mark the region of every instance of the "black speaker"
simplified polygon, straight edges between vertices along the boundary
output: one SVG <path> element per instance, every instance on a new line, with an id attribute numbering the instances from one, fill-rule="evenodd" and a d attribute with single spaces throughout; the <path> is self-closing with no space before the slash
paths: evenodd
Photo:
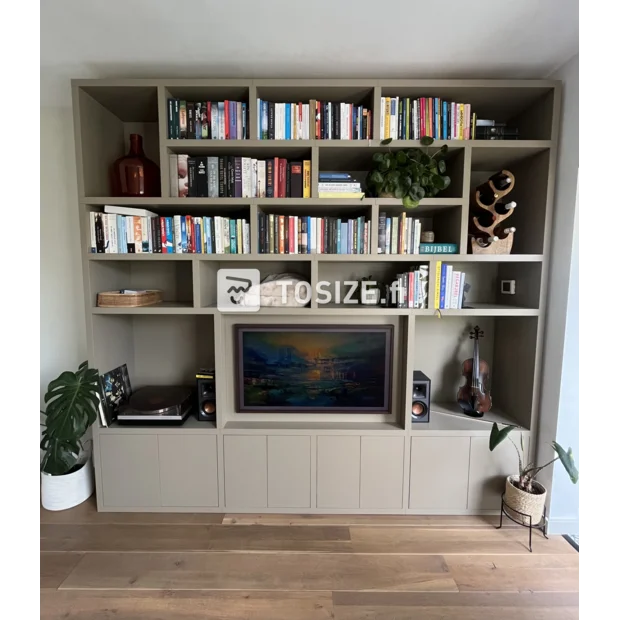
<path id="1" fill-rule="evenodd" d="M 215 380 L 215 370 L 209 370 L 201 369 L 196 373 L 197 385 L 197 414 L 198 420 L 205 421 L 215 421 L 216 417 L 216 403 Z"/>
<path id="2" fill-rule="evenodd" d="M 411 419 L 412 423 L 429 422 L 430 416 L 431 388 L 431 381 L 423 372 L 415 370 L 413 378 L 413 387 L 411 413 Z"/>

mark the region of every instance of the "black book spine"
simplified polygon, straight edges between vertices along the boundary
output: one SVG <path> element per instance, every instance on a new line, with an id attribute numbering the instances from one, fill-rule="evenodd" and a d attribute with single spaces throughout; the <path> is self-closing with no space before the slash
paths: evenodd
<path id="1" fill-rule="evenodd" d="M 237 198 L 242 198 L 242 157 L 234 157 L 234 192 L 232 195 Z"/>
<path id="2" fill-rule="evenodd" d="M 285 254 L 289 254 L 289 227 L 290 225 L 289 220 L 289 216 L 285 216 L 284 219 L 284 252 Z"/>
<path id="3" fill-rule="evenodd" d="M 224 157 L 219 156 L 218 159 L 218 197 L 225 197 L 225 184 L 226 170 Z"/>
<path id="4" fill-rule="evenodd" d="M 321 139 L 327 139 L 327 130 L 326 132 L 327 124 L 327 112 L 326 114 L 327 102 L 321 102 Z"/>
<path id="5" fill-rule="evenodd" d="M 187 102 L 187 135 L 188 139 L 195 139 L 195 104 L 192 102 Z"/>
<path id="6" fill-rule="evenodd" d="M 323 220 L 323 224 L 322 228 L 323 230 L 322 241 L 323 253 L 328 253 L 328 218 L 324 217 Z"/>
<path id="7" fill-rule="evenodd" d="M 334 139 L 341 139 L 341 108 L 340 103 L 336 103 L 334 107 L 335 107 L 334 122 Z"/>
<path id="8" fill-rule="evenodd" d="M 398 104 L 398 134 L 397 132 L 398 139 L 403 139 L 404 135 L 402 130 L 403 124 L 403 102 L 402 98 L 400 98 Z"/>
<path id="9" fill-rule="evenodd" d="M 196 159 L 196 197 L 207 197 L 208 195 L 207 163 L 207 157 L 200 157 Z"/>
<path id="10" fill-rule="evenodd" d="M 268 102 L 268 139 L 275 139 L 275 104 L 272 102 Z"/>
<path id="11" fill-rule="evenodd" d="M 197 161 L 195 157 L 188 157 L 188 197 L 197 197 L 197 188 L 196 167 Z"/>
<path id="12" fill-rule="evenodd" d="M 168 98 L 168 139 L 175 139 L 174 130 L 174 98 Z"/>
<path id="13" fill-rule="evenodd" d="M 269 158 L 266 162 L 266 198 L 274 198 L 274 160 Z"/>
<path id="14" fill-rule="evenodd" d="M 95 225 L 96 247 L 97 253 L 105 253 L 105 239 L 103 222 L 103 218 L 102 214 L 97 214 L 95 217 Z"/>
<path id="15" fill-rule="evenodd" d="M 265 242 L 264 238 L 265 234 L 265 230 L 264 213 L 260 212 L 258 213 L 259 231 L 259 253 L 265 253 Z"/>
<path id="16" fill-rule="evenodd" d="M 287 163 L 286 172 L 286 197 L 292 197 L 291 190 L 291 162 Z"/>
<path id="17" fill-rule="evenodd" d="M 367 139 L 367 119 L 368 121 L 367 113 L 365 116 L 362 111 L 362 139 Z"/>
<path id="18" fill-rule="evenodd" d="M 174 99 L 174 115 L 173 126 L 174 132 L 173 139 L 180 139 L 180 103 L 179 99 Z"/>
<path id="19" fill-rule="evenodd" d="M 235 181 L 234 174 L 235 173 L 234 166 L 234 156 L 226 156 L 227 166 L 227 179 L 226 197 L 234 197 L 234 185 Z"/>

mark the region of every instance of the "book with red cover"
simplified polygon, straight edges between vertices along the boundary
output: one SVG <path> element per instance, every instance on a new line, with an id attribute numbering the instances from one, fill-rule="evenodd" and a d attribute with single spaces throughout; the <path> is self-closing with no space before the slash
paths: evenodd
<path id="1" fill-rule="evenodd" d="M 280 158 L 275 157 L 273 161 L 273 197 L 276 198 L 280 197 L 279 182 L 279 162 Z"/>
<path id="2" fill-rule="evenodd" d="M 287 159 L 280 158 L 278 164 L 278 175 L 279 197 L 287 197 L 286 192 L 286 181 L 287 163 Z"/>
<path id="3" fill-rule="evenodd" d="M 297 252 L 295 252 L 297 241 L 297 232 L 295 228 L 295 220 L 294 216 L 289 216 L 289 253 L 293 254 Z"/>
<path id="4" fill-rule="evenodd" d="M 278 250 L 280 254 L 285 254 L 284 247 L 284 216 L 278 216 Z"/>
<path id="5" fill-rule="evenodd" d="M 225 99 L 224 104 L 224 115 L 225 137 L 226 140 L 230 139 L 230 124 L 229 105 L 229 101 Z"/>
<path id="6" fill-rule="evenodd" d="M 161 249 L 161 253 L 168 253 L 168 249 L 166 243 L 167 235 L 166 237 L 165 221 L 165 217 L 160 217 L 159 220 L 160 227 Z"/>

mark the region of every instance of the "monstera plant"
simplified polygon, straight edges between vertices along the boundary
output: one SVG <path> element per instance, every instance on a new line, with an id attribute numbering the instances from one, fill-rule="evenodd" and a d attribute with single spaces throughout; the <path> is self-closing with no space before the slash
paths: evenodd
<path id="1" fill-rule="evenodd" d="M 44 399 L 46 404 L 44 429 L 42 435 L 41 448 L 45 453 L 41 462 L 41 471 L 52 476 L 61 476 L 69 473 L 76 468 L 82 449 L 82 439 L 88 428 L 96 421 L 99 404 L 99 392 L 98 371 L 89 367 L 86 361 L 79 365 L 77 372 L 66 371 L 60 374 L 58 378 L 49 383 Z"/>
<path id="2" fill-rule="evenodd" d="M 378 197 L 394 197 L 400 199 L 405 207 L 416 207 L 423 198 L 433 197 L 450 185 L 450 177 L 446 175 L 447 168 L 445 158 L 448 148 L 446 144 L 431 154 L 429 148 L 422 149 L 414 148 L 396 151 L 378 152 L 373 154 L 372 167 L 367 176 L 366 181 L 367 195 Z M 432 137 L 422 137 L 421 144 L 426 147 L 430 147 L 434 141 Z M 390 145 L 392 138 L 381 141 L 381 146 Z"/>

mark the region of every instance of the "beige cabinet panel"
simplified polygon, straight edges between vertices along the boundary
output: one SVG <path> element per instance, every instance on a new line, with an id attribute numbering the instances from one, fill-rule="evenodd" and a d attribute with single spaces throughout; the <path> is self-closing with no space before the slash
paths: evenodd
<path id="1" fill-rule="evenodd" d="M 318 436 L 317 441 L 317 508 L 360 508 L 360 436 Z"/>
<path id="2" fill-rule="evenodd" d="M 492 453 L 489 449 L 489 437 L 471 437 L 471 444 L 468 503 L 468 510 L 500 510 L 501 495 L 505 487 L 505 480 L 507 476 L 518 473 L 518 457 L 515 448 L 509 440 L 502 442 Z M 510 436 L 516 444 L 520 446 L 520 433 L 512 432 Z M 526 457 L 528 452 L 529 437 L 524 435 L 524 444 Z"/>
<path id="3" fill-rule="evenodd" d="M 262 508 L 267 507 L 267 436 L 254 436 L 226 435 L 224 439 L 224 462 L 225 500 L 227 508 Z"/>
<path id="4" fill-rule="evenodd" d="M 268 437 L 267 449 L 268 493 L 268 508 L 310 508 L 311 471 L 310 436 L 281 436 L 275 435 Z"/>
<path id="5" fill-rule="evenodd" d="M 152 507 L 161 505 L 158 454 L 158 435 L 141 435 L 129 434 L 125 435 L 103 434 L 99 438 L 103 499 L 105 507 Z"/>
<path id="6" fill-rule="evenodd" d="M 422 437 L 416 436 L 411 438 L 409 508 L 414 509 L 466 510 L 467 506 L 470 441 L 470 437 Z"/>
<path id="7" fill-rule="evenodd" d="M 361 441 L 361 473 L 360 496 L 360 508 L 375 509 L 403 508 L 404 446 L 405 437 L 382 437 L 362 436 Z"/>
<path id="8" fill-rule="evenodd" d="M 180 434 L 178 435 L 159 435 L 159 460 L 162 506 L 194 507 L 214 507 L 218 505 L 217 438 L 213 435 L 198 435 Z"/>

